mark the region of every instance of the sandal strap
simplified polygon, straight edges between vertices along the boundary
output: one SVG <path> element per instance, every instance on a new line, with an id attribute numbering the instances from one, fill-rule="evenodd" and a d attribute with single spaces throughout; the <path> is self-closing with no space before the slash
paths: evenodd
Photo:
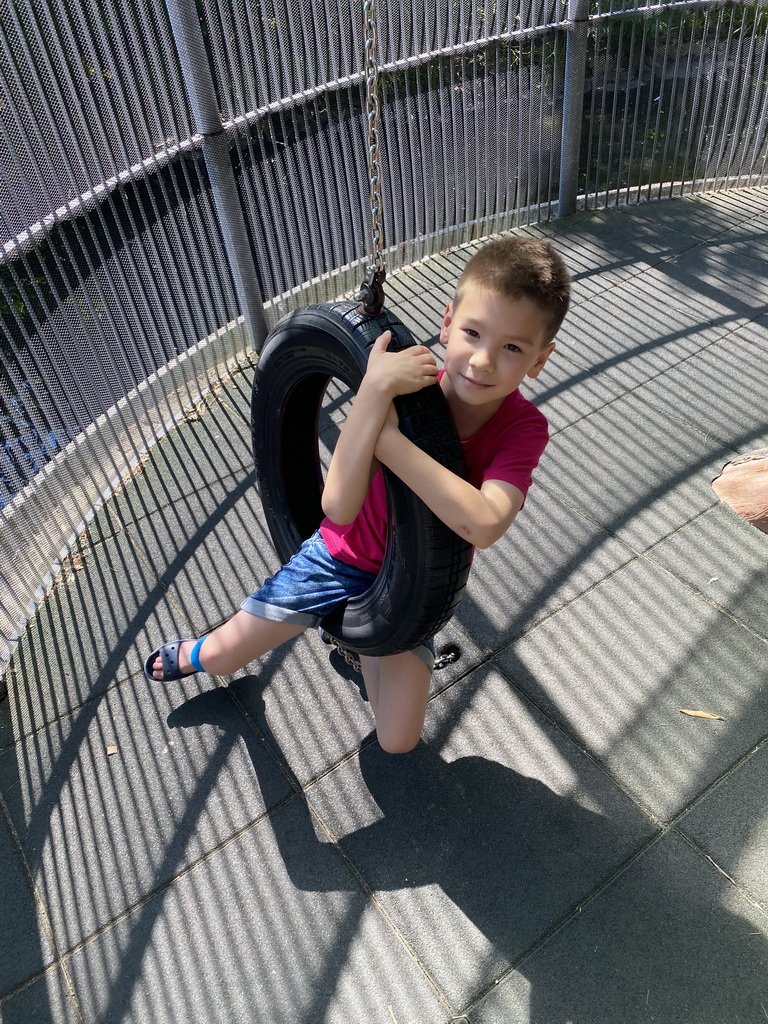
<path id="1" fill-rule="evenodd" d="M 193 667 L 197 672 L 206 672 L 200 662 L 199 653 L 201 647 L 206 637 L 201 637 L 196 643 L 190 653 L 190 660 Z"/>

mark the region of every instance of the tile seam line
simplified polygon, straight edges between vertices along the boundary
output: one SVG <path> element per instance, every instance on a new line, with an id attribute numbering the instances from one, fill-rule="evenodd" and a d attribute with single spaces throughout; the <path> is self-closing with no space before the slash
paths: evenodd
<path id="1" fill-rule="evenodd" d="M 500 672 L 515 690 L 522 701 L 535 709 L 550 725 L 558 733 L 577 749 L 609 784 L 617 790 L 629 801 L 656 830 L 665 831 L 670 825 L 658 817 L 651 809 L 639 801 L 638 795 L 630 790 L 618 779 L 614 777 L 606 766 L 584 745 L 584 741 L 564 724 L 556 719 L 532 697 L 521 688 L 510 673 L 501 666 L 495 665 L 496 670 Z"/>
<path id="2" fill-rule="evenodd" d="M 446 994 L 438 984 L 422 958 L 417 952 L 379 898 L 375 890 L 371 888 L 363 874 L 345 852 L 330 827 L 315 806 L 310 795 L 302 794 L 311 817 L 315 820 L 329 840 L 327 844 L 333 848 L 336 854 L 354 879 L 367 901 L 380 916 L 395 939 L 424 979 L 441 1005 L 455 1018 L 454 1008 Z"/>
<path id="3" fill-rule="evenodd" d="M 638 383 L 628 386 L 611 376 L 611 371 L 628 363 L 632 356 L 627 359 L 609 366 L 602 370 L 587 366 L 582 366 L 577 357 L 568 351 L 563 353 L 581 374 L 587 374 L 586 380 L 604 376 L 612 384 L 621 389 L 621 394 L 611 396 L 601 406 L 586 413 L 571 423 L 552 431 L 551 438 L 564 432 L 574 425 L 599 413 L 621 400 L 636 394 L 642 388 L 661 379 L 671 371 L 676 370 L 691 359 L 696 358 L 716 345 L 722 344 L 728 338 L 764 317 L 764 313 L 749 319 L 745 319 L 735 326 L 726 328 L 723 333 L 712 339 L 696 351 L 684 356 Z M 694 423 L 670 410 L 670 407 L 658 407 L 651 401 L 640 396 L 645 404 L 682 424 L 689 429 L 709 439 L 714 435 L 705 432 Z M 722 441 L 726 447 L 730 447 L 729 441 Z M 539 407 L 546 407 L 546 400 Z M 694 328 L 698 325 L 692 323 L 690 327 Z"/>
<path id="4" fill-rule="evenodd" d="M 697 841 L 680 829 L 675 826 L 672 830 L 698 856 L 721 876 L 725 879 L 730 886 L 765 919 L 768 925 L 768 910 L 765 905 L 760 903 L 745 886 L 727 872 Z"/>
<path id="5" fill-rule="evenodd" d="M 254 736 L 263 744 L 270 756 L 295 792 L 306 796 L 309 791 L 338 769 L 354 759 L 364 750 L 376 742 L 375 729 L 369 732 L 357 743 L 336 760 L 302 783 L 290 767 L 281 752 L 275 749 L 271 741 L 263 734 L 256 721 L 235 692 L 233 686 L 226 682 L 226 677 L 217 677 L 227 691 L 227 695 L 244 719 Z M 494 656 L 492 652 L 456 675 L 442 686 L 437 686 L 428 699 L 428 705 L 461 680 L 491 660 Z"/>
<path id="6" fill-rule="evenodd" d="M 188 491 L 181 489 L 176 497 L 169 498 L 152 510 L 144 511 L 136 517 L 124 520 L 120 518 L 121 513 L 109 504 L 122 495 L 124 500 L 131 500 L 125 498 L 123 488 L 111 495 L 105 507 L 109 510 L 110 518 L 115 520 L 121 525 L 121 532 L 125 532 L 129 526 L 137 526 L 154 515 L 163 513 L 167 510 L 172 510 L 176 504 L 187 502 L 197 495 L 212 491 L 215 486 L 228 483 L 238 476 L 246 477 L 254 471 L 255 463 L 251 462 L 216 478 L 210 483 L 195 487 Z M 130 484 L 135 482 L 137 477 L 131 479 Z M 233 485 L 238 486 L 236 478 Z M 100 540 L 97 545 L 105 542 Z"/>
<path id="7" fill-rule="evenodd" d="M 97 693 L 93 694 L 57 716 L 29 731 L 22 731 L 9 747 L 0 746 L 0 753 L 16 749 L 19 745 L 24 744 L 50 730 L 53 726 L 64 722 L 125 685 L 137 681 L 145 681 L 143 668 L 139 668 L 129 673 L 124 678 L 118 679 Z M 194 632 L 194 626 L 183 607 L 175 597 L 173 591 L 165 586 L 157 575 L 154 568 L 134 542 L 129 533 L 126 532 L 127 541 L 134 554 L 155 580 L 155 586 L 162 588 L 163 593 L 159 599 L 168 602 L 188 626 L 190 633 Z"/>
<path id="8" fill-rule="evenodd" d="M 125 677 L 116 681 L 98 693 L 91 696 L 59 715 L 27 732 L 23 732 L 6 745 L 0 744 L 0 755 L 8 753 L 48 732 L 51 728 L 66 721 L 125 685 L 145 682 L 143 669 L 138 668 Z M 335 763 L 302 784 L 296 780 L 297 791 L 299 792 L 313 785 L 339 766 L 358 754 L 360 750 L 376 739 L 372 738 L 366 742 L 362 742 Z M 429 698 L 430 702 L 461 679 L 494 657 L 493 652 L 479 662 L 464 670 L 453 679 L 435 691 Z M 258 727 L 249 714 L 230 691 L 228 695 L 236 705 L 239 711 L 249 721 L 249 726 L 257 737 L 264 742 L 273 760 L 276 756 L 269 743 L 262 735 Z M 216 687 L 231 690 L 231 684 L 226 680 L 230 677 L 209 675 L 216 683 Z M 182 608 L 173 599 L 169 592 L 164 597 L 174 604 L 182 617 L 189 620 Z M 205 635 L 221 623 L 216 623 L 200 635 Z M 190 632 L 194 631 L 193 626 L 189 625 Z"/>
<path id="9" fill-rule="evenodd" d="M 289 785 L 294 796 L 302 797 L 306 801 L 307 791 L 359 754 L 362 749 L 374 741 L 373 737 L 367 742 L 362 741 L 331 764 L 324 768 L 310 779 L 303 783 L 299 779 L 280 750 L 264 734 L 231 685 L 227 683 L 224 687 L 231 702 L 245 721 L 249 730 L 262 745 L 275 765 Z"/>
<path id="10" fill-rule="evenodd" d="M 93 942 L 100 938 L 122 922 L 127 920 L 160 895 L 172 889 L 188 875 L 215 857 L 227 847 L 240 840 L 250 832 L 263 825 L 276 812 L 298 799 L 302 799 L 302 793 L 293 792 L 225 838 L 214 847 L 199 856 L 161 884 L 154 886 L 133 903 L 80 939 L 60 954 L 57 963 L 63 968 L 67 962 Z"/>
<path id="11" fill-rule="evenodd" d="M 677 812 L 667 821 L 658 817 L 652 810 L 640 803 L 636 794 L 627 788 L 617 779 L 610 772 L 584 744 L 581 739 L 555 718 L 533 698 L 520 688 L 513 676 L 501 666 L 495 666 L 514 688 L 523 701 L 531 705 L 562 735 L 566 737 L 594 766 L 607 780 L 627 797 L 650 821 L 653 825 L 665 831 L 676 828 L 680 820 L 700 802 L 705 799 L 724 782 L 746 761 L 768 743 L 768 735 L 763 737 L 745 753 L 737 757 L 720 775 L 694 796 L 692 800 Z"/>
<path id="12" fill-rule="evenodd" d="M 302 784 L 284 760 L 278 756 L 236 694 L 229 692 L 228 696 L 245 719 L 250 730 L 262 741 L 293 789 L 292 796 L 273 809 L 270 814 L 294 800 L 301 802 L 328 840 L 326 845 L 331 846 L 353 878 L 368 903 L 380 916 L 395 939 L 424 979 L 439 1002 L 451 1015 L 451 1021 L 464 1019 L 462 1013 L 457 1014 L 447 995 L 441 988 L 423 960 L 368 883 L 365 877 L 345 852 L 331 827 L 317 808 L 312 798 L 312 790 L 324 779 L 359 755 L 361 751 L 375 743 L 375 735 L 364 740 L 340 759 L 307 782 Z M 450 688 L 458 680 L 454 679 L 430 697 L 430 702 Z"/>
<path id="13" fill-rule="evenodd" d="M 35 904 L 38 928 L 42 925 L 43 931 L 50 945 L 54 955 L 54 962 L 42 970 L 30 976 L 0 999 L 0 1008 L 4 1001 L 54 969 L 60 970 L 67 990 L 67 997 L 79 1021 L 84 1023 L 86 1019 L 63 955 L 59 947 L 46 905 L 40 893 L 27 859 L 17 831 L 6 804 L 4 795 L 0 792 L 0 814 L 5 821 Z"/>
<path id="14" fill-rule="evenodd" d="M 70 978 L 62 959 L 57 959 L 47 967 L 30 975 L 22 982 L 0 995 L 0 1020 L 2 1020 L 2 1008 L 18 995 L 29 989 L 38 982 L 48 976 L 61 972 L 67 989 L 67 998 L 74 1002 L 76 998 Z M 79 1024 L 86 1024 L 86 1018 L 79 1011 L 77 1003 L 74 1008 Z"/>
<path id="15" fill-rule="evenodd" d="M 667 836 L 672 829 L 667 825 L 642 844 L 594 889 L 548 928 L 521 953 L 497 979 L 479 993 L 463 1010 L 467 1016 L 492 992 L 514 974 L 524 962 L 546 945 L 572 920 L 579 915 L 584 908 L 590 905 L 632 867 L 634 863 Z"/>
<path id="16" fill-rule="evenodd" d="M 523 952 L 500 977 L 478 995 L 464 1010 L 465 1015 L 471 1013 L 498 985 L 502 983 L 518 969 L 522 963 L 550 941 L 552 937 L 564 927 L 586 906 L 590 904 L 624 874 L 641 857 L 670 834 L 675 835 L 689 846 L 696 854 L 729 882 L 742 898 L 746 900 L 764 917 L 768 918 L 768 910 L 757 902 L 755 898 L 727 872 L 694 840 L 678 827 L 685 814 L 703 800 L 743 763 L 768 742 L 767 737 L 752 750 L 737 760 L 724 775 L 710 785 L 672 819 L 661 827 L 660 831 L 644 843 L 599 886 L 574 908 L 554 924 Z"/>
<path id="17" fill-rule="evenodd" d="M 658 832 L 639 848 L 608 880 L 603 886 L 596 890 L 577 909 L 589 902 L 634 860 L 655 843 L 670 833 L 674 833 L 684 840 L 705 860 L 735 886 L 736 890 L 758 908 L 763 915 L 768 917 L 768 910 L 757 902 L 754 897 L 734 879 L 694 840 L 683 831 L 682 821 L 689 812 L 706 799 L 745 763 L 764 747 L 768 746 L 768 734 L 727 767 L 723 773 L 711 782 L 688 803 L 667 821 L 660 819 L 648 808 L 639 803 L 636 795 L 626 789 L 582 744 L 566 727 L 553 718 L 532 698 L 521 689 L 510 675 L 498 665 L 498 670 L 506 677 L 524 702 L 535 707 L 558 732 L 566 737 L 594 766 L 608 781 L 627 797 L 634 806 L 657 828 Z M 534 949 L 530 949 L 507 973 L 511 973 Z"/>
<path id="18" fill-rule="evenodd" d="M 690 240 L 691 245 L 679 246 L 672 255 L 649 254 L 658 257 L 645 268 L 629 275 L 625 282 L 633 280 L 650 269 L 669 262 L 704 246 L 709 246 L 733 230 L 734 223 L 739 226 L 751 223 L 754 219 L 754 215 L 744 215 L 741 219 L 735 218 L 733 222 L 710 233 L 697 236 L 679 228 L 680 233 Z M 641 204 L 633 204 L 613 207 L 591 212 L 613 214 L 615 220 L 629 218 L 658 227 L 658 233 L 662 233 L 657 221 L 642 216 L 633 210 Z M 562 232 L 552 231 L 552 236 L 557 240 L 565 238 L 577 245 L 581 239 L 577 224 L 573 224 L 573 235 L 569 237 L 568 224 Z M 704 208 L 708 201 L 704 198 L 693 196 L 680 197 Z M 616 281 L 616 285 L 609 286 L 608 290 L 622 284 Z M 583 222 L 592 218 L 585 217 Z M 583 301 L 576 304 L 583 305 Z"/>
<path id="19" fill-rule="evenodd" d="M 347 856 L 335 834 L 312 800 L 312 789 L 339 768 L 359 755 L 360 751 L 376 742 L 373 736 L 363 741 L 341 758 L 305 784 L 301 783 L 284 758 L 279 756 L 236 694 L 227 686 L 229 698 L 245 720 L 250 730 L 263 744 L 292 789 L 291 795 L 270 810 L 260 821 L 293 802 L 303 803 L 307 812 L 328 839 L 327 845 L 331 847 L 349 872 L 369 905 L 379 914 L 388 928 L 427 983 L 438 1001 L 453 1015 L 454 1009 L 447 996 L 442 990 L 423 961 L 352 860 Z"/>
<path id="20" fill-rule="evenodd" d="M 507 642 L 490 652 L 475 668 L 484 667 L 488 662 L 492 662 L 500 655 L 508 651 L 521 640 L 584 597 L 590 594 L 597 588 L 608 581 L 639 558 L 638 553 L 633 553 L 633 557 L 619 566 L 610 570 L 598 580 L 590 584 L 584 589 L 535 621 L 528 623 Z M 612 536 L 611 540 L 619 540 Z"/>
<path id="21" fill-rule="evenodd" d="M 644 561 L 678 582 L 693 596 L 698 598 L 756 639 L 768 645 L 768 638 L 755 627 L 745 620 L 740 618 L 727 607 L 714 600 L 687 580 L 683 578 L 654 558 L 652 553 L 655 548 L 691 524 L 718 507 L 717 503 L 693 518 L 678 530 L 661 539 L 648 549 L 639 555 Z"/>
<path id="22" fill-rule="evenodd" d="M 710 505 L 694 514 L 689 520 L 652 544 L 649 548 L 642 550 L 633 547 L 627 540 L 609 531 L 580 508 L 574 505 L 563 495 L 551 490 L 546 484 L 537 483 L 537 488 L 543 490 L 552 498 L 560 502 L 585 521 L 606 535 L 606 539 L 619 544 L 631 555 L 627 562 L 611 570 L 598 580 L 539 619 L 526 625 L 506 643 L 485 656 L 475 668 L 481 667 L 512 647 L 523 638 L 628 567 L 632 562 L 641 559 L 656 569 L 660 570 L 681 584 L 694 596 L 699 598 L 759 640 L 768 643 L 768 639 L 743 620 L 734 615 L 728 608 L 714 601 L 687 581 L 653 558 L 652 553 L 656 547 L 715 509 L 719 504 L 716 500 Z"/>
<path id="23" fill-rule="evenodd" d="M 721 344 L 750 324 L 755 323 L 758 318 L 754 318 L 739 325 L 704 346 L 696 352 L 686 356 L 657 374 L 638 384 L 624 390 L 624 394 L 608 401 L 601 408 L 586 415 L 592 415 L 621 398 L 631 395 L 637 396 L 637 392 L 647 385 L 655 382 L 664 377 L 670 370 L 676 370 L 692 359 L 696 358 L 714 346 Z M 664 415 L 702 436 L 708 441 L 714 440 L 721 443 L 725 447 L 738 452 L 740 450 L 732 448 L 732 440 L 703 429 L 684 415 L 676 412 L 677 406 L 660 405 L 651 398 L 640 397 L 644 405 Z"/>
<path id="24" fill-rule="evenodd" d="M 721 786 L 726 783 L 729 778 L 757 753 L 768 744 L 768 734 L 756 743 L 747 751 L 739 756 L 715 779 L 697 795 L 669 821 L 669 827 L 677 829 L 682 833 L 682 819 Z"/>
<path id="25" fill-rule="evenodd" d="M 566 737 L 580 752 L 654 824 L 661 828 L 668 829 L 674 827 L 682 816 L 694 807 L 743 763 L 768 742 L 768 734 L 760 739 L 749 751 L 741 755 L 719 776 L 694 797 L 692 801 L 679 811 L 667 822 L 660 818 L 649 808 L 640 803 L 635 793 L 624 786 L 584 745 L 579 737 L 556 719 L 517 683 L 513 675 L 497 662 L 492 666 L 508 680 L 523 701 L 534 707 L 558 732 Z M 754 632 L 747 624 L 736 618 L 720 607 L 707 600 L 706 596 L 641 552 L 637 557 L 648 562 L 682 584 L 695 596 L 702 599 L 757 639 L 768 645 L 768 639 Z M 566 604 L 535 624 L 505 647 L 493 653 L 488 660 L 492 661 L 499 654 L 511 648 L 521 638 L 534 630 L 565 608 Z M 568 603 L 573 603 L 627 567 L 631 562 L 619 567 Z"/>
<path id="26" fill-rule="evenodd" d="M 710 236 L 698 239 L 693 236 L 688 236 L 693 244 L 678 248 L 672 254 L 650 253 L 646 252 L 641 254 L 648 264 L 642 268 L 630 273 L 625 277 L 607 284 L 597 295 L 603 296 L 630 283 L 637 283 L 643 275 L 664 265 L 673 262 L 697 249 L 709 246 L 730 228 Z M 581 309 L 599 296 L 593 295 L 587 296 L 571 305 L 570 309 Z M 593 272 L 588 272 L 583 279 L 599 278 L 600 269 Z M 577 233 L 571 240 L 578 245 L 579 237 Z M 566 235 L 562 235 L 555 238 L 555 244 Z M 574 283 L 578 286 L 578 282 L 581 278 L 577 277 Z M 756 258 L 752 257 L 757 262 L 765 262 Z"/>
<path id="27" fill-rule="evenodd" d="M 12 751 L 47 732 L 52 728 L 65 722 L 124 686 L 138 682 L 149 685 L 142 668 L 138 668 L 124 677 L 112 683 L 97 693 L 93 694 L 55 717 L 27 732 L 23 732 L 13 740 L 11 744 L 7 746 L 0 745 L 0 755 Z M 180 615 L 184 613 L 179 609 Z"/>

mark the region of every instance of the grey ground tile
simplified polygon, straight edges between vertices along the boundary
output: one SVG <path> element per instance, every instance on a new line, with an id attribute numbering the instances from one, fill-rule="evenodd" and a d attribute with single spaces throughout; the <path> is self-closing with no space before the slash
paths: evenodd
<path id="1" fill-rule="evenodd" d="M 584 212 L 565 219 L 550 222 L 542 228 L 563 258 L 572 276 L 572 307 L 588 301 L 605 291 L 642 274 L 663 261 L 698 244 L 699 238 L 684 227 L 670 227 L 639 217 L 623 208 L 620 214 L 617 210 Z"/>
<path id="2" fill-rule="evenodd" d="M 544 413 L 549 423 L 551 436 L 597 410 L 624 393 L 624 389 L 604 375 L 580 368 L 569 359 L 566 345 L 558 347 L 540 376 L 533 380 L 526 380 L 521 389 Z"/>
<path id="3" fill-rule="evenodd" d="M 666 306 L 715 326 L 722 324 L 737 324 L 765 314 L 768 309 L 768 286 L 765 279 L 765 267 L 762 262 L 725 247 L 702 244 L 653 268 L 625 288 L 625 294 L 634 296 L 641 291 L 645 297 L 652 295 Z"/>
<path id="4" fill-rule="evenodd" d="M 622 221 L 626 232 L 630 235 L 641 222 L 655 223 L 661 231 L 680 231 L 701 239 L 714 238 L 727 229 L 737 220 L 745 219 L 750 215 L 744 207 L 743 202 L 737 198 L 732 202 L 715 202 L 712 196 L 698 195 L 639 202 L 616 209 L 613 214 Z M 760 207 L 764 209 L 764 195 L 759 199 Z M 738 197 L 742 193 L 733 193 Z"/>
<path id="5" fill-rule="evenodd" d="M 13 751 L 0 755 L 0 783 L 30 868 L 48 912 L 60 950 L 69 949 L 251 823 L 291 792 L 287 781 L 256 734 L 242 727 L 241 716 L 223 687 L 198 698 L 207 705 L 208 721 L 189 729 L 185 703 L 200 690 L 194 679 L 169 687 L 152 687 L 142 680 L 116 688 L 51 729 L 37 733 Z"/>
<path id="6" fill-rule="evenodd" d="M 765 735 L 768 710 L 768 663 L 763 642 L 661 569 L 639 558 L 524 636 L 495 659 L 498 665 L 547 713 L 563 724 L 626 790 L 661 819 L 670 820 Z M 722 716 L 723 722 L 682 716 L 679 709 L 707 711 Z"/>
<path id="7" fill-rule="evenodd" d="M 76 953 L 67 963 L 87 1020 L 120 1020 L 121 1024 L 145 1024 L 150 1021 L 190 1024 L 252 1024 L 256 1021 L 298 1024 L 447 1024 L 448 1016 L 412 956 L 361 890 L 335 850 L 317 833 L 303 803 L 293 802 L 200 865 Z"/>
<path id="8" fill-rule="evenodd" d="M 238 705 L 266 738 L 275 755 L 281 758 L 299 785 L 322 773 L 357 748 L 373 727 L 373 718 L 368 704 L 362 699 L 359 687 L 343 664 L 338 665 L 343 675 L 332 666 L 330 650 L 320 639 L 316 631 L 309 632 L 271 652 L 231 678 L 229 690 Z M 205 723 L 206 703 L 201 699 L 186 710 L 193 723 L 195 710 Z"/>
<path id="9" fill-rule="evenodd" d="M 676 228 L 656 224 L 647 218 L 635 217 L 628 226 L 625 219 L 633 214 L 612 210 L 582 212 L 567 218 L 515 229 L 514 234 L 550 240 L 563 258 L 572 277 L 573 286 L 572 305 L 577 305 L 671 257 L 698 244 L 703 228 L 691 231 L 683 224 Z M 469 258 L 478 249 L 475 243 L 449 253 L 441 253 L 439 259 L 428 259 L 392 274 L 387 281 L 388 302 L 421 340 L 435 336 L 445 304 L 451 300 L 456 282 Z"/>
<path id="10" fill-rule="evenodd" d="M 601 1024 L 644 1024 L 654 1021 L 664 1024 L 749 1024 L 760 1020 L 766 997 L 766 972 L 768 968 L 768 921 L 709 864 L 673 833 L 657 843 L 545 944 L 522 963 L 519 968 L 470 1013 L 472 1024 Z"/>
<path id="11" fill-rule="evenodd" d="M 42 920 L 38 916 L 38 908 L 30 881 L 13 840 L 5 817 L 0 812 L 0 896 L 2 941 L 0 941 L 0 998 L 52 963 L 55 957 Z M 4 1007 L 0 1001 L 0 1018 L 5 1022 Z"/>
<path id="12" fill-rule="evenodd" d="M 110 501 L 108 511 L 111 519 L 123 526 L 145 516 L 182 496 L 188 497 L 207 486 L 218 488 L 233 475 L 240 477 L 243 473 L 252 471 L 254 461 L 251 444 L 248 407 L 251 371 L 245 371 L 208 398 L 177 427 L 153 447 L 127 485 L 120 489 Z"/>
<path id="13" fill-rule="evenodd" d="M 708 439 L 670 415 L 666 415 L 631 393 L 553 437 L 537 472 L 538 481 L 614 535 L 641 552 L 717 502 L 709 484 L 724 462 L 733 456 L 733 451 L 714 439 Z"/>
<path id="14" fill-rule="evenodd" d="M 307 792 L 311 806 L 325 824 L 457 1011 L 501 974 L 534 941 L 589 893 L 654 833 L 652 824 L 583 754 L 515 692 L 501 674 L 486 667 L 456 683 L 437 699 L 428 716 L 424 742 L 410 755 L 388 755 L 375 743 L 364 748 L 360 755 L 321 780 Z"/>
<path id="15" fill-rule="evenodd" d="M 707 435 L 739 450 L 756 448 L 768 443 L 768 417 L 765 382 L 768 375 L 768 356 L 765 340 L 768 330 L 768 317 L 745 325 L 717 340 L 701 352 L 678 364 L 636 390 L 637 397 L 688 423 Z"/>
<path id="16" fill-rule="evenodd" d="M 59 968 L 51 968 L 33 983 L 15 993 L 6 1000 L 0 1000 L 0 1020 L 5 1024 L 82 1024 L 83 1018 L 79 1013 L 74 1000 L 68 990 L 67 981 Z"/>
<path id="17" fill-rule="evenodd" d="M 138 557 L 123 533 L 116 538 L 86 550 L 66 563 L 57 581 L 23 635 L 12 662 L 9 679 L 9 698 L 14 735 L 17 740 L 67 714 L 139 670 L 158 639 L 189 635 L 189 627 L 180 611 L 167 601 L 165 590 Z"/>
<path id="18" fill-rule="evenodd" d="M 678 828 L 693 838 L 716 863 L 768 911 L 768 814 L 765 797 L 768 787 L 768 743 L 764 744 L 753 753 L 679 821 Z"/>
<path id="19" fill-rule="evenodd" d="M 727 259 L 734 255 L 742 257 L 747 257 L 765 264 L 768 260 L 768 215 L 764 212 L 762 216 L 750 221 L 734 225 L 718 237 L 717 241 L 709 245 L 711 256 Z"/>
<path id="20" fill-rule="evenodd" d="M 768 536 L 746 523 L 727 506 L 720 504 L 648 551 L 648 557 L 696 589 L 709 600 L 724 608 L 764 637 L 768 638 L 768 603 L 766 599 L 766 572 L 768 565 Z"/>
<path id="21" fill-rule="evenodd" d="M 713 237 L 716 241 L 740 227 L 750 230 L 756 225 L 764 224 L 768 218 L 768 211 L 766 207 L 764 188 L 744 188 L 703 194 L 696 197 L 695 204 L 702 207 L 702 214 L 710 218 L 714 212 L 719 228 L 717 235 Z"/>
<path id="22" fill-rule="evenodd" d="M 260 500 L 251 476 L 242 479 L 216 507 L 211 507 L 213 496 L 205 492 L 169 505 L 138 523 L 125 528 L 132 543 L 144 560 L 147 574 L 157 577 L 163 592 L 167 592 L 193 625 L 193 633 L 200 633 L 228 618 L 238 609 L 243 599 L 258 588 L 279 566 L 263 516 Z M 157 641 L 171 638 L 160 636 Z"/>
<path id="23" fill-rule="evenodd" d="M 631 550 L 541 487 L 533 485 L 524 508 L 506 534 L 489 549 L 476 551 L 468 587 L 455 616 L 456 623 L 487 654 L 504 647 L 531 626 L 586 591 L 634 557 Z"/>
<path id="24" fill-rule="evenodd" d="M 323 774 L 358 748 L 374 728 L 373 714 L 362 694 L 361 676 L 349 667 L 332 648 L 321 641 L 316 631 L 312 630 L 262 659 L 234 677 L 231 686 L 232 694 L 269 742 L 275 753 L 282 758 L 298 784 L 304 785 Z M 434 694 L 477 665 L 482 655 L 472 640 L 449 624 L 436 638 L 436 653 L 455 645 L 461 651 L 458 660 L 433 674 L 431 687 Z"/>
<path id="25" fill-rule="evenodd" d="M 644 274 L 630 282 L 619 286 L 568 313 L 558 336 L 558 344 L 573 362 L 583 369 L 604 375 L 608 381 L 625 389 L 635 388 L 704 348 L 744 321 L 726 314 L 696 312 L 691 303 L 683 304 L 658 292 L 656 282 L 646 283 Z"/>
<path id="26" fill-rule="evenodd" d="M 746 283 L 754 285 L 758 294 L 765 296 L 765 285 L 756 275 L 765 270 L 765 264 L 768 260 L 768 211 L 763 211 L 762 216 L 733 226 L 707 245 L 707 256 L 714 270 L 718 264 L 733 265 L 744 271 Z M 744 282 L 738 281 L 739 292 L 744 292 Z"/>

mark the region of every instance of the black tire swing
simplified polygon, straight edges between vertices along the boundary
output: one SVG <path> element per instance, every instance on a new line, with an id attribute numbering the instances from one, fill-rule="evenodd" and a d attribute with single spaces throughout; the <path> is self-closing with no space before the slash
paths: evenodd
<path id="1" fill-rule="evenodd" d="M 257 481 L 270 534 L 281 562 L 285 563 L 321 523 L 323 476 L 319 450 L 319 425 L 325 391 L 334 377 L 356 393 L 365 372 L 369 353 L 376 338 L 385 330 L 392 330 L 391 352 L 417 343 L 399 319 L 384 309 L 383 281 L 386 273 L 380 254 L 379 191 L 376 73 L 370 46 L 366 46 L 368 119 L 374 259 L 357 301 L 310 306 L 288 314 L 269 333 L 260 356 L 253 383 L 251 422 Z M 385 656 L 413 649 L 432 636 L 449 620 L 463 593 L 471 563 L 471 546 L 437 518 L 411 490 L 385 467 L 384 471 L 390 524 L 384 561 L 375 581 L 366 593 L 342 605 L 323 620 L 322 628 L 340 648 L 371 656 Z M 467 475 L 460 443 L 446 402 L 438 383 L 395 400 L 402 433 L 445 467 L 460 475 Z M 375 20 L 367 37 L 375 41 Z M 365 9 L 370 19 L 370 2 Z"/>

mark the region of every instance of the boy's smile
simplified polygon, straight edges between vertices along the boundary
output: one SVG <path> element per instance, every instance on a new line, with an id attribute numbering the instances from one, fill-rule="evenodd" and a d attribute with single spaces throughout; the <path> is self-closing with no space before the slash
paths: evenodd
<path id="1" fill-rule="evenodd" d="M 554 349 L 554 343 L 547 344 L 548 324 L 546 315 L 537 304 L 527 298 L 512 299 L 471 285 L 466 290 L 457 308 L 447 307 L 439 337 L 446 347 L 444 357 L 445 372 L 441 383 L 461 436 L 466 437 L 478 429 L 497 412 L 506 397 L 515 391 L 526 376 L 536 378 Z"/>

